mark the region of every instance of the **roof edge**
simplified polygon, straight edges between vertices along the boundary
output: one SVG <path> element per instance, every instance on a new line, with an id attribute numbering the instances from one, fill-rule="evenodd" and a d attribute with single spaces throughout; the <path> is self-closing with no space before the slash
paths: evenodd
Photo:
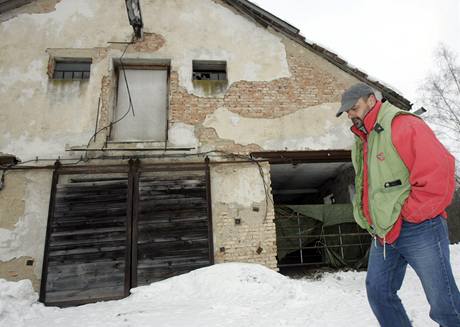
<path id="1" fill-rule="evenodd" d="M 2 14 L 6 12 L 17 8 L 30 3 L 34 0 L 0 0 L 0 14 Z"/>
<path id="2" fill-rule="evenodd" d="M 274 15 L 247 0 L 221 0 L 225 3 L 233 7 L 240 12 L 250 17 L 260 24 L 265 27 L 269 26 L 273 29 L 325 59 L 340 69 L 348 73 L 359 80 L 380 91 L 383 97 L 401 109 L 408 110 L 412 109 L 412 103 L 402 95 L 378 81 L 370 79 L 368 75 L 362 71 L 349 65 L 347 61 L 341 58 L 336 54 L 314 43 L 307 42 L 304 37 L 300 34 L 300 30 Z"/>

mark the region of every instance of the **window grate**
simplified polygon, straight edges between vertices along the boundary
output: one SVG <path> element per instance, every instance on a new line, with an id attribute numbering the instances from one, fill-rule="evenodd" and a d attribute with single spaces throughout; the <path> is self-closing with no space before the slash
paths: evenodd
<path id="1" fill-rule="evenodd" d="M 225 61 L 205 61 L 193 60 L 193 80 L 206 80 L 223 81 L 227 81 L 227 69 Z"/>
<path id="2" fill-rule="evenodd" d="M 56 61 L 53 74 L 53 79 L 60 80 L 87 80 L 90 78 L 90 74 L 91 60 L 79 60 L 77 61 Z"/>

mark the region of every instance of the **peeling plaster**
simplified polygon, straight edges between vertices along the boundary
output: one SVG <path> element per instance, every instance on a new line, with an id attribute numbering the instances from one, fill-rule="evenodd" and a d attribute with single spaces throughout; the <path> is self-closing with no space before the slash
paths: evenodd
<path id="1" fill-rule="evenodd" d="M 2 24 L 3 30 L 2 32 L 11 32 L 14 28 L 16 24 L 27 24 L 31 21 L 35 24 L 44 26 L 47 25 L 53 33 L 59 34 L 64 26 L 70 21 L 75 22 L 81 21 L 84 18 L 90 18 L 94 17 L 94 1 L 90 0 L 71 1 L 67 0 L 66 1 L 62 1 L 56 4 L 54 11 L 44 13 L 28 14 L 21 14 L 7 21 Z"/>
<path id="2" fill-rule="evenodd" d="M 225 108 L 219 108 L 213 113 L 207 116 L 203 125 L 206 127 L 214 128 L 220 138 L 230 140 L 242 145 L 256 144 L 260 146 L 265 150 L 303 150 L 340 149 L 348 149 L 352 146 L 353 139 L 350 135 L 347 125 L 343 124 L 343 120 L 335 118 L 335 113 L 339 105 L 338 103 L 327 103 L 316 106 L 309 107 L 281 117 L 272 119 L 264 118 L 246 118 L 232 112 Z"/>
<path id="3" fill-rule="evenodd" d="M 8 87 L 0 87 L 0 103 L 4 109 L 0 113 L 0 129 L 6 131 L 0 141 L 0 149 L 16 155 L 22 160 L 28 160 L 33 159 L 37 156 L 41 157 L 52 156 L 50 157 L 66 156 L 65 150 L 67 146 L 86 144 L 94 130 L 98 99 L 102 73 L 106 71 L 108 60 L 93 62 L 91 69 L 91 81 L 48 81 L 47 70 L 47 61 L 33 61 L 30 79 L 27 72 L 15 73 L 15 78 L 9 78 L 7 83 L 13 83 Z"/>
<path id="4" fill-rule="evenodd" d="M 21 161 L 32 160 L 38 156 L 41 158 L 56 158 L 60 156 L 65 152 L 66 148 L 74 144 L 85 144 L 88 140 L 87 134 L 75 133 L 70 132 L 66 135 L 62 135 L 53 137 L 50 135 L 45 139 L 37 136 L 33 136 L 26 132 L 21 135 L 22 136 L 12 138 L 9 133 L 5 134 L 2 141 L 5 142 L 2 151 L 13 154 L 18 157 Z M 31 121 L 30 126 L 36 125 Z"/>
<path id="5" fill-rule="evenodd" d="M 47 13 L 56 10 L 56 4 L 62 0 L 36 0 L 24 5 L 20 6 L 14 9 L 9 10 L 1 14 L 0 15 L 0 22 L 4 22 L 24 13 L 30 14 L 43 13 Z"/>
<path id="6" fill-rule="evenodd" d="M 17 173 L 10 171 L 5 174 L 4 185 L 0 192 L 0 228 L 13 229 L 19 218 L 24 214 L 25 204 L 23 197 L 26 187 L 26 180 L 21 173 Z"/>
<path id="7" fill-rule="evenodd" d="M 1 69 L 0 65 L 0 76 L 3 76 L 0 80 L 0 95 L 5 94 L 11 90 L 8 89 L 16 83 L 21 82 L 36 82 L 36 87 L 40 85 L 41 91 L 44 91 L 46 87 L 46 81 L 44 78 L 43 74 L 46 70 L 45 63 L 41 60 L 38 59 L 31 61 L 29 65 L 25 67 L 21 67 L 9 66 L 13 68 L 7 69 Z"/>
<path id="8" fill-rule="evenodd" d="M 290 76 L 284 45 L 281 38 L 222 5 L 209 0 L 168 1 L 156 0 L 150 0 L 145 2 L 143 9 L 143 17 L 156 17 L 156 19 L 144 19 L 144 25 L 145 31 L 161 34 L 167 41 L 164 47 L 157 52 L 158 57 L 171 57 L 172 69 L 179 72 L 179 84 L 190 93 L 200 96 L 199 92 L 195 92 L 192 83 L 192 60 L 227 60 L 229 86 L 234 82 L 242 80 L 251 81 L 267 81 Z M 161 11 L 161 15 L 156 14 Z"/>
<path id="9" fill-rule="evenodd" d="M 112 68 L 112 58 L 120 57 L 121 51 L 115 47 L 107 52 L 108 56 L 100 61 L 93 60 L 90 80 L 86 82 L 56 83 L 48 78 L 49 49 L 70 50 L 74 48 L 89 49 L 106 49 L 108 41 L 128 41 L 133 31 L 127 22 L 125 2 L 81 0 L 62 0 L 49 6 L 54 11 L 37 13 L 21 11 L 14 17 L 0 23 L 0 33 L 2 40 L 0 51 L 0 108 L 0 129 L 11 133 L 0 140 L 0 151 L 8 151 L 25 160 L 51 155 L 65 156 L 66 143 L 72 146 L 86 144 L 94 128 L 98 97 L 102 79 Z M 268 81 L 290 76 L 285 47 L 281 37 L 258 25 L 218 2 L 209 0 L 169 1 L 147 0 L 142 4 L 146 36 L 150 32 L 152 42 L 161 41 L 153 51 L 145 52 L 140 44 L 126 53 L 126 59 L 167 60 L 171 62 L 171 69 L 178 72 L 180 85 L 184 87 L 191 93 L 200 93 L 192 87 L 192 60 L 227 60 L 229 85 L 238 80 L 259 81 Z M 187 132 L 180 127 L 171 138 L 178 144 L 197 144 L 195 137 L 184 143 Z"/>
<path id="10" fill-rule="evenodd" d="M 255 164 L 249 167 L 244 167 L 243 165 L 239 165 L 232 168 L 229 166 L 222 168 L 217 168 L 213 171 L 211 181 L 212 198 L 214 202 L 226 203 L 244 207 L 250 207 L 253 203 L 265 201 L 265 191 L 261 176 L 258 168 Z"/>
<path id="11" fill-rule="evenodd" d="M 34 265 L 34 272 L 37 277 L 41 277 L 41 271 L 46 232 L 46 225 L 50 192 L 51 176 L 51 172 L 41 172 L 34 171 L 25 174 L 26 182 L 26 188 L 24 196 L 25 206 L 24 215 L 20 217 L 13 230 L 0 228 L 0 261 L 7 261 L 24 256 L 28 256 L 36 259 L 36 265 Z"/>
<path id="12" fill-rule="evenodd" d="M 195 135 L 195 126 L 182 123 L 175 123 L 168 129 L 168 140 L 173 146 L 190 147 L 197 147 L 199 143 Z"/>

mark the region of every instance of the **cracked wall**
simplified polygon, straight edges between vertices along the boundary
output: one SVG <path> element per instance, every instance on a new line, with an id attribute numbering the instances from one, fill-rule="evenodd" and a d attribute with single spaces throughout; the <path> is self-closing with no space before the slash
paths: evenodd
<path id="1" fill-rule="evenodd" d="M 202 151 L 217 149 L 232 152 L 248 152 L 258 150 L 288 150 L 332 148 L 350 148 L 343 135 L 347 125 L 331 115 L 338 104 L 340 92 L 356 80 L 326 61 L 301 46 L 273 31 L 261 27 L 222 3 L 210 0 L 170 1 L 149 0 L 143 3 L 145 39 L 128 47 L 123 59 L 132 63 L 149 63 L 168 62 L 171 66 L 169 125 L 171 146 L 191 145 Z M 99 101 L 101 97 L 98 128 L 109 125 L 116 100 L 116 68 L 114 64 L 124 52 L 125 45 L 110 41 L 129 41 L 131 33 L 123 3 L 115 5 L 107 0 L 97 2 L 86 0 L 76 3 L 68 0 L 40 2 L 45 9 L 36 12 L 27 6 L 0 24 L 0 32 L 3 37 L 0 61 L 1 86 L 0 91 L 0 103 L 5 110 L 1 114 L 0 127 L 6 131 L 0 142 L 0 151 L 13 153 L 23 160 L 45 156 L 53 157 L 80 154 L 66 152 L 71 146 L 84 146 L 93 134 Z M 204 97 L 192 86 L 192 60 L 206 60 L 226 60 L 228 69 L 228 89 L 222 94 Z M 53 81 L 48 78 L 51 57 L 89 57 L 93 59 L 90 81 Z M 249 121 L 244 118 L 274 119 L 251 136 L 252 130 L 260 125 L 257 120 Z M 194 142 L 184 142 L 183 133 L 191 134 L 183 126 L 193 130 Z M 98 147 L 105 141 L 107 130 L 98 135 Z M 233 116 L 229 120 L 221 114 L 225 110 Z M 302 129 L 315 136 L 311 138 L 302 134 Z M 29 47 L 17 53 L 25 42 Z M 328 124 L 327 130 L 315 127 Z M 30 30 L 41 37 L 31 37 Z M 238 125 L 237 120 L 245 121 L 245 125 Z M 303 114 L 289 116 L 298 110 Z M 218 122 L 215 126 L 204 121 Z M 110 14 L 104 9 L 111 6 Z"/>
<path id="2" fill-rule="evenodd" d="M 123 1 L 98 0 L 40 0 L 0 16 L 0 107 L 0 129 L 4 132 L 0 142 L 0 152 L 13 154 L 22 159 L 69 157 L 79 159 L 81 152 L 65 152 L 73 146 L 86 146 L 95 129 L 95 123 L 99 128 L 110 125 L 116 100 L 117 84 L 117 63 L 124 52 L 123 60 L 132 64 L 166 64 L 170 67 L 169 90 L 169 146 L 195 147 L 196 153 L 217 150 L 247 154 L 253 151 L 269 150 L 348 149 L 352 141 L 346 120 L 334 118 L 341 92 L 356 80 L 327 61 L 269 28 L 263 28 L 220 1 L 202 0 L 174 1 L 146 0 L 142 2 L 145 39 L 130 45 L 115 43 L 129 41 L 132 34 Z M 213 168 L 215 254 L 217 262 L 242 260 L 259 262 L 273 268 L 277 266 L 273 207 L 261 197 L 260 176 L 255 166 L 249 165 L 221 166 Z M 5 189 L 0 192 L 1 223 L 0 230 L 0 274 L 15 278 L 33 276 L 36 286 L 40 275 L 47 216 L 51 172 L 9 172 Z M 203 96 L 201 91 L 194 88 L 192 80 L 192 60 L 226 60 L 228 85 L 226 90 L 214 96 Z M 89 81 L 55 81 L 49 79 L 54 57 L 92 58 L 91 75 Z M 107 129 L 90 146 L 98 149 L 106 141 Z M 27 260 L 34 260 L 33 266 L 24 266 Z M 237 217 L 241 218 L 241 224 L 234 224 Z M 100 105 L 99 122 L 95 120 Z M 159 152 L 143 152 L 148 155 Z M 138 147 L 150 146 L 140 143 Z"/>
<path id="3" fill-rule="evenodd" d="M 107 77 L 113 76 L 113 61 L 121 56 L 124 45 L 109 43 L 130 40 L 131 28 L 128 23 L 124 2 L 82 0 L 77 2 L 69 0 L 56 1 L 42 1 L 35 6 L 26 6 L 15 11 L 14 15 L 3 14 L 0 18 L 0 33 L 2 37 L 2 46 L 0 52 L 0 103 L 4 109 L 1 114 L 0 129 L 7 131 L 0 141 L 0 148 L 3 152 L 15 154 L 24 161 L 39 156 L 55 157 L 66 155 L 65 149 L 73 146 L 86 144 L 94 131 L 99 95 L 106 85 Z M 269 81 L 290 76 L 284 46 L 281 37 L 262 28 L 220 3 L 209 0 L 171 1 L 150 0 L 143 2 L 144 30 L 149 38 L 128 48 L 125 56 L 126 60 L 168 60 L 180 86 L 189 94 L 195 93 L 192 82 L 192 59 L 227 60 L 229 85 L 240 81 Z M 49 56 L 75 57 L 78 49 L 88 50 L 84 56 L 93 58 L 90 81 L 53 81 L 48 79 Z M 100 117 L 100 127 L 109 122 L 114 100 L 106 99 L 101 103 L 105 117 Z M 170 120 L 171 128 L 178 121 Z M 180 123 L 189 124 L 186 120 Z"/>
<path id="4" fill-rule="evenodd" d="M 51 171 L 35 171 L 23 172 L 9 171 L 6 176 L 5 187 L 0 193 L 1 216 L 0 223 L 0 276 L 9 280 L 17 280 L 25 278 L 31 279 L 36 290 L 38 290 L 41 273 L 45 241 L 49 199 L 50 194 L 49 190 L 51 183 Z"/>
<path id="5" fill-rule="evenodd" d="M 257 164 L 252 163 L 244 164 L 226 164 L 214 166 L 211 171 L 211 182 L 213 225 L 214 249 L 216 263 L 236 261 L 241 262 L 253 262 L 262 264 L 273 269 L 277 269 L 276 254 L 276 235 L 273 204 L 271 193 L 271 186 L 268 163 L 262 163 L 263 179 Z"/>
<path id="6" fill-rule="evenodd" d="M 339 106 L 341 92 L 357 80 L 303 47 L 283 37 L 290 73 L 290 77 L 281 78 L 270 81 L 239 81 L 230 85 L 223 98 L 205 98 L 192 95 L 179 85 L 177 75 L 173 73 L 171 77 L 171 122 L 180 121 L 195 125 L 195 129 L 203 151 L 214 149 L 230 152 L 248 153 L 252 151 L 350 149 L 353 139 L 349 133 L 349 125 L 344 117 L 337 119 L 334 114 Z"/>

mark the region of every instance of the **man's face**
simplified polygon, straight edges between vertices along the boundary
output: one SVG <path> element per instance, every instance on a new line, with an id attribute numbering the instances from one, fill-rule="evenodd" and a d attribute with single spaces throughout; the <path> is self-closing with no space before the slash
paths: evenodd
<path id="1" fill-rule="evenodd" d="M 362 121 L 367 113 L 373 108 L 376 102 L 375 96 L 371 95 L 367 98 L 368 99 L 360 98 L 357 102 L 351 109 L 347 111 L 348 118 L 354 121 L 357 119 Z"/>

